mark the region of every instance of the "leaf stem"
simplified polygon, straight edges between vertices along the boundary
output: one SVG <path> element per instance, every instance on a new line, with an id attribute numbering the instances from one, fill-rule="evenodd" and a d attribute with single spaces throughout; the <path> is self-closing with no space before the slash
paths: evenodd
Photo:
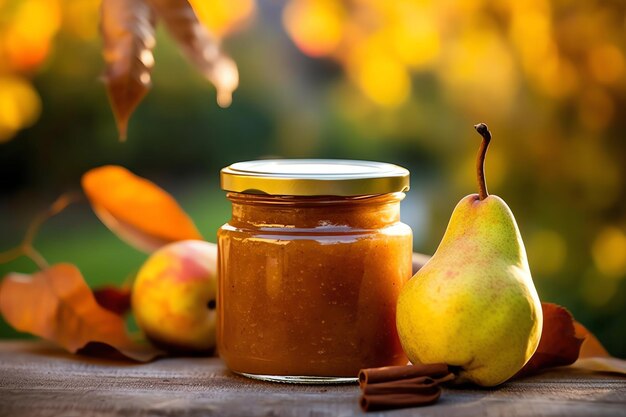
<path id="1" fill-rule="evenodd" d="M 10 262 L 24 255 L 24 252 L 23 247 L 20 243 L 20 245 L 0 253 L 0 264 L 2 264 Z"/>
<path id="2" fill-rule="evenodd" d="M 37 266 L 41 270 L 45 269 L 49 267 L 49 265 L 45 258 L 32 246 L 23 247 L 23 254 L 32 260 Z"/>
<path id="3" fill-rule="evenodd" d="M 477 157 L 477 164 L 476 164 L 478 184 L 479 188 L 479 199 L 483 200 L 489 196 L 489 195 L 486 183 L 484 165 L 485 163 L 486 153 L 491 140 L 491 133 L 488 128 L 486 124 L 480 123 L 474 126 L 477 132 L 481 135 L 483 139 L 481 143 Z"/>
<path id="4" fill-rule="evenodd" d="M 81 196 L 76 193 L 64 193 L 55 200 L 48 209 L 38 214 L 29 225 L 22 241 L 19 245 L 6 251 L 0 253 L 0 264 L 8 263 L 22 256 L 28 257 L 41 269 L 46 269 L 49 265 L 41 253 L 34 248 L 33 242 L 39 230 L 46 220 L 58 214 L 71 204 L 80 200 Z"/>
<path id="5" fill-rule="evenodd" d="M 41 226 L 50 218 L 60 213 L 71 204 L 79 200 L 81 196 L 75 193 L 64 193 L 55 200 L 48 209 L 38 214 L 28 227 L 22 242 L 22 247 L 31 246 Z"/>

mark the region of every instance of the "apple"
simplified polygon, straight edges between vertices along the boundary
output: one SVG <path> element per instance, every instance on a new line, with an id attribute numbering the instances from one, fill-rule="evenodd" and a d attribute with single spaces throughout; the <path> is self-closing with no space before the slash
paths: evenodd
<path id="1" fill-rule="evenodd" d="M 217 253 L 217 248 L 215 244 L 197 240 L 186 240 L 165 245 L 154 252 L 141 267 L 133 286 L 131 304 L 135 319 L 139 327 L 154 344 L 171 351 L 190 353 L 209 353 L 214 350 L 216 342 Z"/>

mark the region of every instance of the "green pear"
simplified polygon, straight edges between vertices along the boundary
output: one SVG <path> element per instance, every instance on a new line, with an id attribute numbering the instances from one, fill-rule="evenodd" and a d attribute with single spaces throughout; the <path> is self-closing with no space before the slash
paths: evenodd
<path id="1" fill-rule="evenodd" d="M 540 301 L 532 279 L 523 242 L 513 214 L 505 202 L 497 196 L 488 194 L 484 174 L 484 161 L 491 135 L 485 123 L 474 126 L 484 138 L 478 155 L 477 171 L 480 193 L 467 196 L 460 201 L 453 212 L 444 236 L 434 256 L 409 280 L 400 293 L 397 308 L 397 327 L 402 346 L 412 363 L 447 363 L 457 374 L 457 382 L 471 382 L 484 386 L 494 386 L 504 382 L 517 373 L 536 351 L 541 335 L 543 319 Z"/>

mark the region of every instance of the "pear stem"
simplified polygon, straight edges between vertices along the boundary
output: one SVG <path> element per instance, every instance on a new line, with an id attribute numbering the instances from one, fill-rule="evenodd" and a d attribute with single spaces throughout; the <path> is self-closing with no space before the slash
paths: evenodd
<path id="1" fill-rule="evenodd" d="M 489 196 L 486 183 L 484 166 L 485 162 L 486 153 L 491 140 L 491 133 L 488 128 L 486 124 L 480 123 L 474 126 L 477 132 L 481 135 L 483 139 L 481 143 L 477 157 L 477 166 L 476 164 L 478 182 L 479 190 L 479 199 L 483 200 Z"/>

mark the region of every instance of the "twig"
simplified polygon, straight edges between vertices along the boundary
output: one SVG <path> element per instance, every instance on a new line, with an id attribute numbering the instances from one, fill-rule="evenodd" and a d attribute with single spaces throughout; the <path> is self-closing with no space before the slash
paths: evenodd
<path id="1" fill-rule="evenodd" d="M 58 197 L 50 206 L 50 207 L 36 216 L 28 227 L 21 243 L 15 247 L 0 253 L 0 264 L 6 263 L 16 259 L 22 256 L 26 256 L 30 259 L 41 269 L 48 267 L 48 263 L 42 255 L 34 248 L 33 244 L 34 240 L 42 225 L 50 218 L 60 213 L 71 204 L 79 201 L 83 198 L 80 194 L 72 192 L 67 192 Z"/>

